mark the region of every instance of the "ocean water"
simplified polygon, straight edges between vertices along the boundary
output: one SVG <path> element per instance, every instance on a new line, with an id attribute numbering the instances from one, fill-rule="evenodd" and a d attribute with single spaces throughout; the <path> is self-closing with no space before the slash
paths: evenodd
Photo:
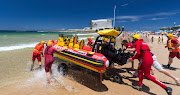
<path id="1" fill-rule="evenodd" d="M 52 32 L 36 31 L 2 31 L 1 29 L 0 34 L 0 52 L 2 51 L 6 51 L 20 49 L 34 47 L 37 43 L 41 41 L 45 41 L 47 42 L 49 40 L 57 40 L 59 36 L 57 35 L 59 34 L 74 35 L 78 35 L 79 39 L 77 40 L 87 39 L 88 36 L 91 36 L 93 38 L 98 34 L 96 33 L 81 33 L 67 32 L 69 33 L 61 32 Z"/>

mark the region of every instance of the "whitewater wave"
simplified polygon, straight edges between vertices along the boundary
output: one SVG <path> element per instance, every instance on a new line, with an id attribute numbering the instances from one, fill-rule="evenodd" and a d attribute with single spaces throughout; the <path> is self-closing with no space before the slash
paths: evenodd
<path id="1" fill-rule="evenodd" d="M 13 50 L 22 49 L 26 48 L 35 47 L 35 45 L 39 42 L 33 42 L 35 43 L 24 44 L 20 44 L 12 46 L 0 47 L 0 51 L 8 51 Z"/>
<path id="2" fill-rule="evenodd" d="M 48 32 L 46 31 L 36 31 L 39 32 Z"/>
<path id="3" fill-rule="evenodd" d="M 79 36 L 84 35 L 99 35 L 96 33 L 82 33 L 78 34 L 75 34 Z"/>

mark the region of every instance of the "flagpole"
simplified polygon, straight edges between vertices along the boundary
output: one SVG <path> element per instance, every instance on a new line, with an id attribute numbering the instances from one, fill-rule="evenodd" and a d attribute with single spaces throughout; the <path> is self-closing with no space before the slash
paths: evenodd
<path id="1" fill-rule="evenodd" d="M 114 17 L 113 26 L 113 30 L 115 26 L 115 14 L 116 6 L 115 4 L 114 11 Z"/>

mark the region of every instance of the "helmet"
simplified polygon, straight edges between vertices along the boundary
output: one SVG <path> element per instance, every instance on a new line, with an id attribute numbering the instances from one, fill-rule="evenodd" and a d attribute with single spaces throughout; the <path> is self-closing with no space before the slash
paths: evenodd
<path id="1" fill-rule="evenodd" d="M 168 34 L 167 36 L 171 39 L 173 36 L 173 34 Z"/>
<path id="2" fill-rule="evenodd" d="M 52 46 L 54 44 L 52 42 L 48 42 L 48 46 Z"/>
<path id="3" fill-rule="evenodd" d="M 104 38 L 104 42 L 107 42 L 108 40 L 108 38 Z"/>
<path id="4" fill-rule="evenodd" d="M 41 41 L 42 44 L 45 44 L 45 41 Z"/>
<path id="5" fill-rule="evenodd" d="M 136 34 L 136 35 L 133 36 L 133 39 L 141 39 L 141 36 Z"/>
<path id="6" fill-rule="evenodd" d="M 88 37 L 88 39 L 91 39 L 91 37 Z"/>

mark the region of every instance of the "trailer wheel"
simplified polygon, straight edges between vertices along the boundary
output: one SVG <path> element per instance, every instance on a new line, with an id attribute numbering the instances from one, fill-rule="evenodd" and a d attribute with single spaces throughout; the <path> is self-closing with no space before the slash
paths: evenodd
<path id="1" fill-rule="evenodd" d="M 58 66 L 58 70 L 61 75 L 66 75 L 68 71 L 68 66 L 65 64 L 63 63 Z"/>
<path id="2" fill-rule="evenodd" d="M 123 83 L 121 75 L 119 73 L 115 73 L 113 76 L 113 81 L 119 83 Z"/>

